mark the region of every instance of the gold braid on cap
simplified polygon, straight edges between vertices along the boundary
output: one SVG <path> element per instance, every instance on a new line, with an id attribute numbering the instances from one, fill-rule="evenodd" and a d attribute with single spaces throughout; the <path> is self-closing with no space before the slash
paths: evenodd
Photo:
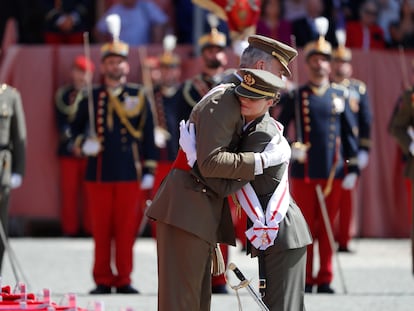
<path id="1" fill-rule="evenodd" d="M 288 65 L 288 61 L 287 63 L 286 59 L 279 55 L 280 54 L 274 51 L 272 51 L 272 56 L 273 56 L 278 59 L 278 60 L 282 65 L 286 66 Z"/>
<path id="2" fill-rule="evenodd" d="M 266 96 L 274 98 L 276 94 L 275 93 L 263 91 L 252 87 L 243 82 L 242 81 L 241 86 L 244 88 L 255 93 Z"/>

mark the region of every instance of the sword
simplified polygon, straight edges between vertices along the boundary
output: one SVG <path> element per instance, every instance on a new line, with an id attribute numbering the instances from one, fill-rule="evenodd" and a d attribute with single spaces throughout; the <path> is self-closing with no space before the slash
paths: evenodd
<path id="1" fill-rule="evenodd" d="M 96 139 L 95 116 L 93 103 L 92 84 L 92 72 L 90 67 L 89 62 L 87 62 L 86 71 L 88 76 L 87 81 L 87 85 L 88 107 L 89 119 L 90 135 L 91 137 Z M 91 60 L 90 53 L 89 33 L 84 31 L 83 35 L 84 43 L 84 51 L 85 57 L 89 60 Z"/>
<path id="2" fill-rule="evenodd" d="M 345 294 L 347 294 L 347 290 L 342 270 L 339 259 L 336 253 L 336 249 L 334 236 L 332 227 L 329 218 L 328 214 L 325 200 L 325 196 L 320 185 L 318 183 L 316 186 L 316 191 L 321 211 L 324 224 L 327 232 L 329 243 L 335 258 L 338 268 L 338 270 L 342 286 Z"/>
<path id="3" fill-rule="evenodd" d="M 296 137 L 296 141 L 291 146 L 305 151 L 305 153 L 308 148 L 306 144 L 304 144 L 303 140 L 301 120 L 300 101 L 299 80 L 298 63 L 298 59 L 296 58 L 292 65 L 293 76 L 293 80 L 295 87 L 293 92 L 294 100 L 295 126 Z M 295 35 L 291 35 L 291 44 L 294 49 L 297 49 L 296 43 L 296 39 Z M 303 162 L 301 159 L 299 162 Z"/>
<path id="4" fill-rule="evenodd" d="M 248 281 L 243 274 L 237 267 L 234 263 L 230 263 L 228 267 L 228 269 L 232 270 L 236 276 L 242 283 L 247 284 L 246 288 L 257 304 L 260 306 L 261 310 L 265 311 L 269 311 L 268 307 L 265 304 L 258 293 L 252 288 Z"/>

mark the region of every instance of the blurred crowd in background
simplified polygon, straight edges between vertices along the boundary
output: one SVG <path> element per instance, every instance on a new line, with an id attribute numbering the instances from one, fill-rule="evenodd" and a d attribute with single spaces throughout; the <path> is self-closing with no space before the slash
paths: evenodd
<path id="1" fill-rule="evenodd" d="M 106 15 L 115 12 L 121 16 L 123 23 L 121 39 L 131 45 L 139 45 L 155 43 L 161 43 L 165 34 L 175 34 L 178 44 L 192 44 L 197 42 L 197 37 L 206 31 L 202 30 L 206 22 L 205 18 L 198 18 L 195 12 L 198 7 L 190 0 L 108 0 L 104 1 L 84 0 L 16 0 L 14 1 L 1 1 L 0 6 L 0 39 L 3 40 L 8 28 L 8 21 L 12 21 L 15 28 L 15 42 L 22 44 L 82 44 L 82 33 L 88 30 L 92 35 L 91 41 L 97 43 L 109 40 L 103 21 Z M 345 29 L 347 33 L 347 46 L 352 48 L 383 49 L 399 47 L 410 48 L 414 47 L 414 0 L 370 0 L 366 1 L 346 0 L 266 0 L 261 2 L 262 7 L 260 20 L 257 25 L 257 33 L 262 34 L 290 44 L 290 34 L 295 34 L 297 47 L 302 47 L 313 38 L 314 33 L 313 18 L 320 16 L 326 16 L 330 22 L 330 29 L 326 38 L 336 47 L 335 29 Z M 226 24 L 222 23 L 219 29 L 227 34 Z M 371 40 L 364 39 L 366 33 L 370 34 Z"/>

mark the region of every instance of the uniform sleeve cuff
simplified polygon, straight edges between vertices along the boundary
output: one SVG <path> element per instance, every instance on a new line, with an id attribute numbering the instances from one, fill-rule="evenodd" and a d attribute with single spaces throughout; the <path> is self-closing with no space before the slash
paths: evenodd
<path id="1" fill-rule="evenodd" d="M 254 173 L 255 175 L 259 175 L 263 174 L 263 167 L 262 160 L 260 154 L 261 153 L 254 153 L 255 166 Z"/>

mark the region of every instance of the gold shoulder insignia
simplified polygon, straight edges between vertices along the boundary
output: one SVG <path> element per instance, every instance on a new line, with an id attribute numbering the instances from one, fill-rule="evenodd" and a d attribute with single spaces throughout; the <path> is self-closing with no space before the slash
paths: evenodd
<path id="1" fill-rule="evenodd" d="M 365 82 L 362 81 L 357 79 L 352 79 L 352 83 L 357 87 L 359 93 L 361 94 L 365 94 L 366 92 L 366 86 Z"/>
<path id="2" fill-rule="evenodd" d="M 333 82 L 332 84 L 331 82 L 331 86 L 335 89 L 340 91 L 344 94 L 341 94 L 346 98 L 350 97 L 349 96 L 349 92 L 348 88 L 343 85 Z"/>

